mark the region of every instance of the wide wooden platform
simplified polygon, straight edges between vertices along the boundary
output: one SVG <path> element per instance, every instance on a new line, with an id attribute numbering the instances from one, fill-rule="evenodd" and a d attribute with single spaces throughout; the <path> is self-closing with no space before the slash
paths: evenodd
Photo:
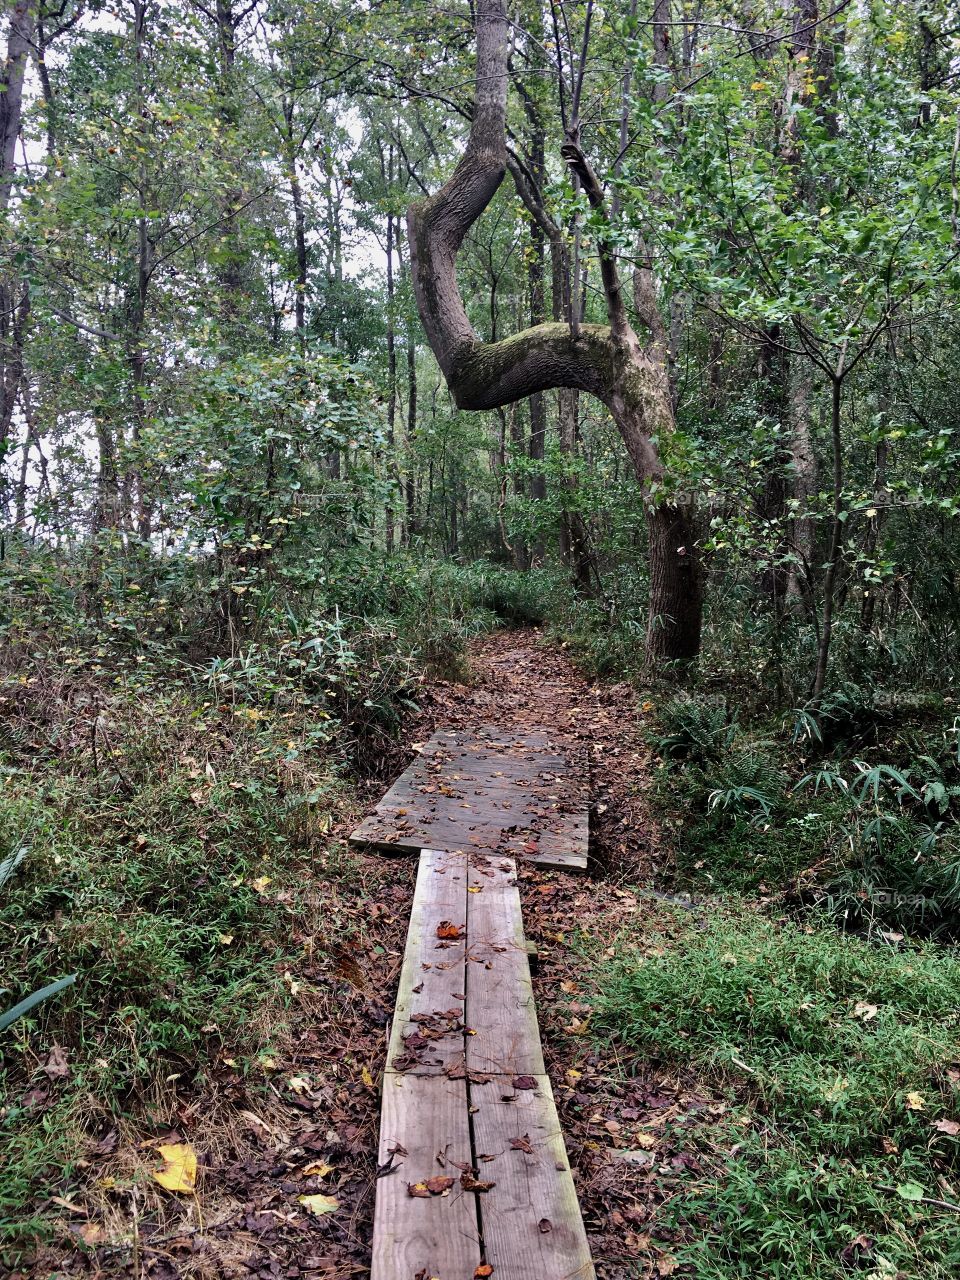
<path id="1" fill-rule="evenodd" d="M 476 732 L 438 732 L 424 745 L 422 753 L 397 780 L 375 810 L 350 837 L 352 843 L 390 852 L 407 853 L 427 848 L 498 853 L 546 866 L 571 869 L 586 869 L 589 833 L 586 760 L 545 734 L 513 734 L 487 728 Z"/>
<path id="2" fill-rule="evenodd" d="M 589 1280 L 595 1275 L 540 1043 L 513 859 L 501 855 L 429 850 L 422 851 L 384 1082 L 371 1280 L 414 1280 L 417 1276 L 454 1280 L 472 1280 L 478 1267 L 492 1265 L 492 1280 Z"/>

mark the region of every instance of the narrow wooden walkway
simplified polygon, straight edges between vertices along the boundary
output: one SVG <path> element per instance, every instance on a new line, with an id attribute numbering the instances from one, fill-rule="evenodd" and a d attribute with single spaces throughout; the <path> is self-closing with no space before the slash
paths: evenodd
<path id="1" fill-rule="evenodd" d="M 489 1275 L 494 1280 L 590 1280 L 594 1271 L 540 1043 L 513 858 L 472 850 L 422 850 L 384 1082 L 372 1271 L 372 1280 L 466 1280 Z"/>
<path id="2" fill-rule="evenodd" d="M 587 762 L 545 734 L 509 734 L 491 727 L 470 733 L 444 732 L 435 734 L 351 838 L 353 843 L 390 852 L 417 852 L 423 848 L 475 850 L 503 854 L 542 865 L 585 870 L 588 844 Z"/>

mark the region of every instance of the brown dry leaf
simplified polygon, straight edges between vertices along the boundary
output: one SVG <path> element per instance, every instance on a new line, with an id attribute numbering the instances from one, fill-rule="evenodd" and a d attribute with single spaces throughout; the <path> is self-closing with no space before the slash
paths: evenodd
<path id="1" fill-rule="evenodd" d="M 94 1246 L 102 1242 L 105 1237 L 104 1229 L 97 1223 L 88 1222 L 83 1224 L 79 1228 L 79 1235 L 87 1245 Z"/>
<path id="2" fill-rule="evenodd" d="M 512 1081 L 513 1088 L 519 1090 L 535 1090 L 539 1087 L 539 1083 L 536 1077 L 526 1075 L 514 1077 Z"/>
<path id="3" fill-rule="evenodd" d="M 512 1149 L 521 1151 L 527 1154 L 533 1154 L 533 1150 L 529 1136 L 526 1134 L 520 1137 L 515 1137 L 510 1139 L 510 1145 Z"/>
<path id="4" fill-rule="evenodd" d="M 461 1187 L 466 1191 L 484 1192 L 488 1191 L 497 1184 L 492 1181 L 483 1181 L 479 1180 L 469 1172 L 465 1171 L 461 1174 L 460 1181 Z"/>
<path id="5" fill-rule="evenodd" d="M 164 1167 L 151 1173 L 154 1180 L 168 1191 L 183 1194 L 193 1194 L 195 1190 L 197 1170 L 197 1157 L 192 1147 L 185 1142 L 175 1144 L 161 1144 L 158 1148 L 159 1155 L 165 1162 Z"/>
<path id="6" fill-rule="evenodd" d="M 490 1263 L 479 1264 L 474 1273 L 474 1280 L 485 1280 L 493 1274 L 494 1268 Z"/>
<path id="7" fill-rule="evenodd" d="M 43 1073 L 51 1080 L 63 1079 L 69 1076 L 70 1070 L 68 1065 L 66 1049 L 54 1043 L 42 1068 Z"/>
<path id="8" fill-rule="evenodd" d="M 442 1195 L 448 1193 L 450 1189 L 454 1184 L 453 1177 L 437 1175 L 426 1180 L 425 1186 L 431 1195 Z"/>
<path id="9" fill-rule="evenodd" d="M 64 1198 L 56 1196 L 49 1197 L 50 1202 L 63 1208 L 72 1213 L 86 1216 L 88 1211 L 84 1206 L 76 1204 Z"/>
<path id="10" fill-rule="evenodd" d="M 454 940 L 461 938 L 464 932 L 464 926 L 459 926 L 449 921 L 444 920 L 439 923 L 436 930 L 436 936 L 441 939 Z"/>
<path id="11" fill-rule="evenodd" d="M 298 1197 L 300 1203 L 312 1214 L 319 1216 L 335 1212 L 339 1209 L 339 1201 L 334 1197 L 321 1194 Z"/>
<path id="12" fill-rule="evenodd" d="M 956 1136 L 960 1135 L 960 1123 L 947 1119 L 942 1119 L 932 1122 L 932 1127 L 940 1132 L 950 1136 Z"/>

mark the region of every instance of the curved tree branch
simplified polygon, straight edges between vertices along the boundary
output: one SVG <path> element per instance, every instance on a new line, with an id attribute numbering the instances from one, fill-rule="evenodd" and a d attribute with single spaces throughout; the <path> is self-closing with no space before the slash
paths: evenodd
<path id="1" fill-rule="evenodd" d="M 508 156 L 505 115 L 509 80 L 508 24 L 503 0 L 476 0 L 476 85 L 470 132 L 465 151 L 448 182 L 429 199 L 408 209 L 409 241 L 415 296 L 426 335 L 457 405 L 463 409 L 490 410 L 552 388 L 572 388 L 590 393 L 609 407 L 647 497 L 651 571 L 647 649 L 649 659 L 688 659 L 698 650 L 702 607 L 702 582 L 688 510 L 682 503 L 660 503 L 655 496 L 666 473 L 654 441 L 667 438 L 675 427 L 662 341 L 645 351 L 630 323 L 607 230 L 608 214 L 602 186 L 581 147 L 576 119 L 566 120 L 562 154 L 602 224 L 597 248 L 609 326 L 590 324 L 539 324 L 498 342 L 483 343 L 470 322 L 456 279 L 456 257 L 467 233 L 488 207 L 510 166 L 523 203 L 551 240 L 559 231 L 546 220 L 517 156 Z M 653 300 L 652 275 L 640 281 Z"/>

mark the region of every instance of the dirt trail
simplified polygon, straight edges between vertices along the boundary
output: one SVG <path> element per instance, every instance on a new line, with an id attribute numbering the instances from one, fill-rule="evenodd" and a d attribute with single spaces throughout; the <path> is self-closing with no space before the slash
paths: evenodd
<path id="1" fill-rule="evenodd" d="M 365 1280 L 369 1275 L 381 1074 L 412 896 L 416 860 L 349 853 L 342 844 L 360 813 L 343 814 L 325 867 L 318 866 L 312 883 L 316 920 L 291 940 L 303 950 L 299 961 L 282 960 L 278 973 L 292 997 L 273 1014 L 271 1060 L 243 1066 L 241 1048 L 223 1044 L 200 1073 L 189 1063 L 145 1116 L 94 1132 L 82 1174 L 63 1180 L 62 1194 L 86 1216 L 65 1218 L 63 1230 L 21 1279 L 38 1275 L 210 1280 Z M 587 876 L 523 868 L 521 882 L 526 933 L 541 951 L 535 992 L 544 1048 L 600 1280 L 664 1274 L 644 1229 L 664 1187 L 649 1155 L 631 1164 L 614 1155 L 690 1106 L 691 1094 L 678 1079 L 622 1078 L 615 1053 L 598 1054 L 592 1046 L 580 948 L 604 949 L 626 925 L 637 926 L 652 908 L 623 885 L 648 883 L 656 868 L 657 840 L 644 801 L 650 755 L 642 742 L 636 691 L 625 685 L 591 684 L 578 674 L 563 649 L 546 643 L 536 631 L 492 633 L 473 646 L 470 683 L 425 682 L 406 750 L 393 762 L 398 774 L 435 727 L 545 729 L 587 750 L 591 768 L 591 873 Z M 190 1141 L 201 1155 L 199 1203 L 158 1192 L 148 1173 L 156 1141 Z M 302 1204 L 301 1196 L 334 1196 L 336 1210 L 316 1217 Z M 361 788 L 361 804 L 374 804 L 386 787 L 381 780 Z M 138 1245 L 136 1260 L 129 1249 L 135 1203 Z"/>

